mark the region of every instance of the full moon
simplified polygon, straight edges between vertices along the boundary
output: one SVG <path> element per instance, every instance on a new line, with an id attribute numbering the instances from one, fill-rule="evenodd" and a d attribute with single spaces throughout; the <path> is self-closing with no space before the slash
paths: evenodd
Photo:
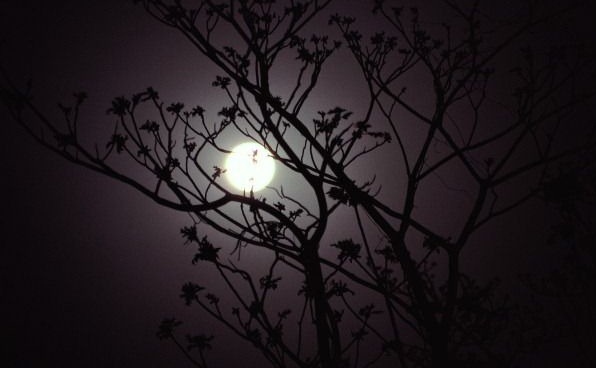
<path id="1" fill-rule="evenodd" d="M 275 171 L 275 165 L 274 160 L 268 151 L 262 146 L 253 142 L 247 142 L 236 146 L 228 156 L 225 163 L 226 176 L 232 186 L 239 190 L 246 191 L 258 191 L 266 187 L 273 178 Z"/>

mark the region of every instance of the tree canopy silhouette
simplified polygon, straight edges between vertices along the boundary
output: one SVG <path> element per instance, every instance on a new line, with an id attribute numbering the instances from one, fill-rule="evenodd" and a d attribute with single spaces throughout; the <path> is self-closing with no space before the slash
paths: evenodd
<path id="1" fill-rule="evenodd" d="M 565 200 L 571 177 L 558 174 L 572 163 L 580 171 L 590 166 L 594 151 L 594 121 L 569 121 L 575 108 L 593 98 L 595 92 L 582 82 L 585 75 L 594 76 L 590 57 L 575 42 L 534 42 L 534 33 L 569 9 L 538 7 L 529 2 L 502 14 L 495 4 L 446 0 L 434 2 L 439 9 L 428 13 L 383 0 L 370 1 L 372 25 L 358 26 L 361 19 L 342 12 L 342 3 L 329 0 L 232 0 L 228 1 L 136 0 L 153 18 L 182 34 L 206 60 L 219 68 L 210 85 L 223 96 L 221 106 L 205 106 L 166 101 L 151 87 L 130 96 L 115 97 L 107 112 L 115 121 L 106 140 L 88 144 L 82 110 L 88 95 L 75 92 L 73 102 L 59 104 L 59 118 L 39 108 L 29 86 L 22 87 L 3 68 L 0 97 L 12 116 L 37 142 L 72 162 L 129 185 L 164 207 L 190 214 L 192 221 L 180 229 L 184 242 L 197 248 L 192 263 L 216 269 L 224 287 L 211 287 L 208 281 L 184 283 L 180 295 L 186 305 L 196 307 L 257 349 L 275 367 L 371 367 L 510 366 L 525 347 L 526 325 L 517 325 L 508 301 L 497 296 L 498 282 L 481 283 L 461 267 L 462 252 L 494 218 L 515 213 L 528 201 L 541 198 L 551 202 Z M 265 147 L 281 169 L 277 179 L 266 190 L 238 192 L 226 184 L 221 160 L 239 140 L 255 141 Z M 157 337 L 173 341 L 196 367 L 209 367 L 208 351 L 216 340 L 209 330 L 180 335 L 181 322 L 173 318 L 162 321 Z M 333 93 L 342 88 L 354 89 L 357 98 L 336 105 Z M 334 67 L 351 72 L 330 83 L 327 75 Z M 246 258 L 257 249 L 263 257 L 258 265 Z M 229 240 L 213 242 L 213 230 Z M 519 328 L 515 340 L 506 334 Z M 144 170 L 130 169 L 129 162 Z M 329 103 L 319 97 L 329 95 Z"/>

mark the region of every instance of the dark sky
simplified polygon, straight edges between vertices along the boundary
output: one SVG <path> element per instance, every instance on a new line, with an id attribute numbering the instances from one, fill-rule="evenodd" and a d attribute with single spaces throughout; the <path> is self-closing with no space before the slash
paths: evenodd
<path id="1" fill-rule="evenodd" d="M 0 149 L 5 194 L 1 214 L 1 288 L 3 331 L 9 342 L 9 363 L 3 358 L 5 367 L 78 367 L 186 366 L 187 362 L 170 344 L 159 341 L 155 336 L 159 322 L 181 308 L 182 302 L 178 297 L 180 285 L 190 278 L 192 250 L 183 245 L 178 229 L 189 220 L 186 216 L 162 209 L 131 189 L 68 163 L 40 147 L 2 114 L 3 142 Z M 55 102 L 68 99 L 72 91 L 87 90 L 91 96 L 90 108 L 100 112 L 96 121 L 104 122 L 107 118 L 104 112 L 113 96 L 143 89 L 151 84 L 158 88 L 170 85 L 170 90 L 181 95 L 190 88 L 187 76 L 190 62 L 178 62 L 178 56 L 162 60 L 164 55 L 177 51 L 183 60 L 184 50 L 165 45 L 173 41 L 138 8 L 125 1 L 77 2 L 10 1 L 2 5 L 1 20 L 2 58 L 14 71 L 17 78 L 27 75 L 33 77 L 38 101 L 42 101 L 55 113 Z M 144 70 L 136 75 L 140 63 Z"/>
<path id="2" fill-rule="evenodd" d="M 192 249 L 184 246 L 178 230 L 189 222 L 186 215 L 161 208 L 130 188 L 67 162 L 39 146 L 0 110 L 3 133 L 0 154 L 3 194 L 0 224 L 1 237 L 0 258 L 0 297 L 3 336 L 9 340 L 9 367 L 136 367 L 186 367 L 186 361 L 173 345 L 157 340 L 155 333 L 160 319 L 174 315 L 184 320 L 193 316 L 178 297 L 180 284 L 197 276 L 196 268 L 191 265 Z M 90 124 L 102 124 L 106 119 L 105 110 L 113 96 L 136 92 L 150 85 L 167 94 L 169 100 L 209 99 L 209 85 L 214 75 L 212 67 L 204 63 L 181 37 L 153 20 L 131 2 L 114 0 L 97 2 L 9 0 L 3 2 L 0 14 L 0 59 L 18 81 L 24 82 L 26 75 L 33 78 L 34 94 L 43 106 L 57 113 L 55 102 L 68 99 L 72 91 L 86 90 L 89 94 Z M 470 271 L 497 269 L 508 263 L 504 260 L 510 248 L 494 247 L 487 250 L 475 247 L 467 256 Z M 228 366 L 239 366 L 247 361 L 258 362 L 258 356 L 251 350 L 237 349 L 233 343 L 219 346 L 217 354 L 225 354 Z M 533 255 L 542 246 L 537 242 L 519 251 L 513 264 L 520 269 L 544 263 Z M 501 233 L 501 242 L 514 247 L 520 245 L 519 232 Z M 544 231 L 544 222 L 523 225 L 532 233 Z M 516 218 L 495 224 L 495 231 L 500 226 L 515 226 Z M 213 326 L 210 321 L 195 320 L 194 325 Z M 579 22 L 578 29 L 586 33 L 589 28 Z M 550 257 L 548 249 L 540 257 Z"/>

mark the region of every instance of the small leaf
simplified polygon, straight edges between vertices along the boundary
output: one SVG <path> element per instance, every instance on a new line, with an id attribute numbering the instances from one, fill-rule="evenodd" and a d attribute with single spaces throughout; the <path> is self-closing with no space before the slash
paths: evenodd
<path id="1" fill-rule="evenodd" d="M 274 278 L 270 275 L 265 275 L 267 276 L 263 276 L 260 280 L 260 285 L 262 289 L 271 289 L 275 290 L 278 286 L 278 282 L 283 278 L 280 277 Z"/>
<path id="2" fill-rule="evenodd" d="M 217 87 L 221 87 L 219 88 L 225 89 L 230 85 L 231 81 L 232 80 L 228 77 L 216 76 L 216 79 L 213 83 L 212 81 L 212 86 Z"/>
<path id="3" fill-rule="evenodd" d="M 349 195 L 341 188 L 339 187 L 331 187 L 327 193 L 331 198 L 336 200 L 343 204 L 347 204 L 350 199 Z"/>
<path id="4" fill-rule="evenodd" d="M 116 97 L 112 102 L 112 107 L 107 110 L 108 115 L 109 114 L 113 114 L 122 117 L 129 111 L 131 103 L 131 101 L 126 98 L 122 96 L 118 97 Z"/>
<path id="5" fill-rule="evenodd" d="M 124 150 L 127 139 L 128 141 L 128 136 L 124 136 L 120 134 L 117 133 L 112 135 L 111 140 L 107 143 L 106 147 L 110 148 L 114 146 L 115 146 L 117 153 L 120 153 Z"/>
<path id="6" fill-rule="evenodd" d="M 214 172 L 211 176 L 214 180 L 218 178 L 224 173 L 226 172 L 226 169 L 221 169 L 221 168 L 217 166 L 213 166 Z"/>
<path id="7" fill-rule="evenodd" d="M 175 115 L 180 113 L 184 107 L 184 104 L 179 102 L 175 103 L 173 103 L 169 106 L 166 109 L 166 111 L 170 112 Z"/>
<path id="8" fill-rule="evenodd" d="M 191 282 L 186 282 L 182 287 L 182 294 L 179 296 L 184 299 L 187 306 L 191 304 L 192 302 L 196 300 L 199 292 L 205 288 Z"/>
<path id="9" fill-rule="evenodd" d="M 361 246 L 360 244 L 354 243 L 352 239 L 345 239 L 347 240 L 342 240 L 330 246 L 340 249 L 340 254 L 338 255 L 338 259 L 343 262 L 347 260 L 351 262 L 360 258 L 360 254 Z"/>
<path id="10" fill-rule="evenodd" d="M 218 258 L 218 253 L 221 248 L 214 247 L 212 243 L 208 241 L 207 236 L 204 236 L 199 242 L 199 246 L 198 253 L 196 253 L 192 261 L 193 264 L 196 264 L 200 260 L 204 261 L 215 262 Z"/>
<path id="11" fill-rule="evenodd" d="M 141 125 L 139 129 L 154 133 L 158 132 L 160 127 L 158 123 L 154 121 L 147 120 L 143 125 Z"/>
<path id="12" fill-rule="evenodd" d="M 187 226 L 183 227 L 180 231 L 183 237 L 186 239 L 185 244 L 193 242 L 199 242 L 197 234 L 196 225 L 191 225 L 193 226 Z"/>
<path id="13" fill-rule="evenodd" d="M 187 340 L 189 344 L 188 344 L 187 348 L 189 351 L 196 348 L 200 351 L 211 350 L 212 347 L 210 343 L 214 337 L 213 335 L 207 336 L 203 334 L 197 335 L 187 335 Z"/>
<path id="14" fill-rule="evenodd" d="M 161 323 L 156 334 L 157 336 L 160 340 L 167 339 L 173 336 L 174 329 L 183 323 L 179 321 L 174 318 L 170 318 L 168 319 L 164 319 Z"/>

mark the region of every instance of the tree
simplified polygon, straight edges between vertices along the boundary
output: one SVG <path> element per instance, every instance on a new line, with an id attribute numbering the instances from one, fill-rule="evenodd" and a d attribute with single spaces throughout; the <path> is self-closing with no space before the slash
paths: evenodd
<path id="1" fill-rule="evenodd" d="M 596 362 L 593 351 L 589 347 L 596 343 L 593 331 L 596 326 L 593 313 L 596 296 L 596 289 L 591 281 L 596 274 L 596 257 L 592 239 L 596 237 L 593 208 L 596 191 L 596 173 L 593 166 L 571 163 L 559 168 L 557 174 L 550 179 L 544 193 L 546 202 L 556 210 L 557 220 L 550 229 L 549 243 L 562 249 L 560 261 L 542 277 L 531 274 L 525 274 L 522 279 L 536 297 L 546 300 L 545 309 L 552 326 L 557 326 L 547 333 L 550 340 L 568 344 L 573 346 L 575 361 L 570 363 L 576 366 L 592 366 Z"/>
<path id="2" fill-rule="evenodd" d="M 492 18 L 479 4 L 465 5 L 449 0 L 441 1 L 441 22 L 426 21 L 416 8 L 399 8 L 380 0 L 372 3 L 377 28 L 367 37 L 358 31 L 357 19 L 334 10 L 332 1 L 198 1 L 191 6 L 182 1 L 145 0 L 136 2 L 157 20 L 182 33 L 221 73 L 212 83 L 228 100 L 214 115 L 211 108 L 164 102 L 152 87 L 129 97 L 115 97 L 108 112 L 116 121 L 107 143 L 86 145 L 79 111 L 87 96 L 76 92 L 73 104 L 61 104 L 62 120 L 49 116 L 36 105 L 28 88 L 19 88 L 2 69 L 1 99 L 16 121 L 41 144 L 70 161 L 128 184 L 163 206 L 190 214 L 193 221 L 180 230 L 184 240 L 198 249 L 192 263 L 211 265 L 219 274 L 229 293 L 192 282 L 183 284 L 181 298 L 218 321 L 259 350 L 273 366 L 332 367 L 392 364 L 400 366 L 507 365 L 515 358 L 502 339 L 510 308 L 497 298 L 495 283 L 482 284 L 463 270 L 460 261 L 463 250 L 491 220 L 518 210 L 529 200 L 555 194 L 551 172 L 560 163 L 592 164 L 576 159 L 593 154 L 593 125 L 566 128 L 573 108 L 593 97 L 593 92 L 581 83 L 582 73 L 591 66 L 579 47 L 541 44 L 538 51 L 526 46 L 532 31 L 554 20 L 561 10 L 521 6 L 515 22 Z M 225 173 L 217 158 L 230 152 L 230 137 L 252 140 L 266 147 L 284 173 L 282 184 L 262 192 L 235 192 L 221 180 Z M 351 55 L 364 96 L 355 106 L 328 105 L 313 99 L 330 65 L 342 53 Z M 174 341 L 196 366 L 207 366 L 205 355 L 213 338 L 209 333 L 188 334 L 186 344 L 177 335 L 178 320 L 165 319 L 157 336 Z M 258 249 L 268 252 L 266 269 L 245 262 L 246 254 Z M 327 235 L 339 221 L 352 230 L 333 240 Z M 230 243 L 214 243 L 207 234 L 207 227 L 229 237 Z M 311 28 L 327 15 L 330 28 L 311 36 Z M 297 292 L 285 305 L 272 301 L 276 294 Z M 457 208 L 449 221 L 432 213 Z M 145 173 L 125 169 L 126 161 L 136 163 Z M 427 200 L 444 201 L 442 206 L 421 206 Z M 385 160 L 388 170 L 372 164 Z M 224 247 L 236 257 L 222 256 Z M 519 57 L 509 51 L 523 47 Z M 290 181 L 301 184 L 288 191 Z"/>

